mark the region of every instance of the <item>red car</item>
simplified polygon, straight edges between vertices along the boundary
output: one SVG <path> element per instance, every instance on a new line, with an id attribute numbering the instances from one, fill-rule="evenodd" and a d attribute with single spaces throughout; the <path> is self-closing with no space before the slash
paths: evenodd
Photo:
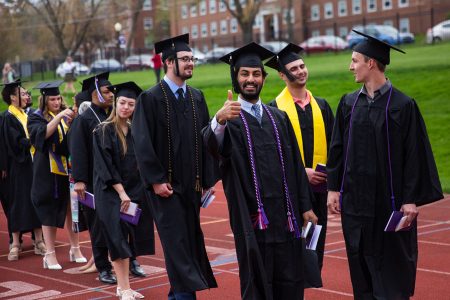
<path id="1" fill-rule="evenodd" d="M 327 52 L 344 50 L 348 48 L 348 43 L 341 38 L 336 36 L 315 36 L 317 37 L 312 37 L 300 44 L 301 47 L 304 48 L 305 52 L 308 53 Z"/>

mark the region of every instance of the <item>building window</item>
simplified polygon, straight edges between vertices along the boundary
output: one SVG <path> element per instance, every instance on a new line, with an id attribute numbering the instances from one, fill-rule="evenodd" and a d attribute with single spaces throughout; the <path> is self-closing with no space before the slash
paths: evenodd
<path id="1" fill-rule="evenodd" d="M 193 4 L 195 5 L 191 5 L 190 10 L 190 16 L 192 17 L 196 17 L 197 15 L 197 5 Z"/>
<path id="2" fill-rule="evenodd" d="M 352 0 L 352 12 L 354 15 L 357 14 L 361 14 L 361 0 Z"/>
<path id="3" fill-rule="evenodd" d="M 377 0 L 367 0 L 367 12 L 376 12 L 377 8 Z"/>
<path id="4" fill-rule="evenodd" d="M 221 20 L 220 23 L 220 33 L 223 34 L 227 34 L 228 32 L 227 20 Z"/>
<path id="5" fill-rule="evenodd" d="M 221 0 L 219 0 L 219 12 L 225 12 L 227 9 L 223 1 Z"/>
<path id="6" fill-rule="evenodd" d="M 311 8 L 311 21 L 315 21 L 320 20 L 320 9 L 319 5 L 312 5 Z"/>
<path id="7" fill-rule="evenodd" d="M 184 19 L 188 18 L 188 9 L 187 5 L 182 5 L 181 8 L 181 15 L 182 19 Z"/>
<path id="8" fill-rule="evenodd" d="M 289 13 L 290 11 L 291 24 L 294 24 L 295 22 L 295 12 L 293 8 L 291 10 L 285 9 L 283 11 L 283 24 L 287 24 L 288 11 Z"/>
<path id="9" fill-rule="evenodd" d="M 217 34 L 217 22 L 212 22 L 210 25 L 210 35 L 212 36 L 216 36 Z"/>
<path id="10" fill-rule="evenodd" d="M 143 7 L 141 8 L 145 11 L 153 10 L 152 9 L 152 0 L 146 0 L 143 3 Z"/>
<path id="11" fill-rule="evenodd" d="M 398 0 L 398 7 L 401 8 L 408 7 L 409 5 L 409 0 Z"/>
<path id="12" fill-rule="evenodd" d="M 393 21 L 391 20 L 385 20 L 383 23 L 384 25 L 393 26 Z"/>
<path id="13" fill-rule="evenodd" d="M 257 14 L 254 20 L 253 28 L 261 28 L 262 22 L 262 16 L 259 14 Z"/>
<path id="14" fill-rule="evenodd" d="M 201 37 L 207 37 L 208 33 L 208 27 L 206 23 L 202 23 L 201 26 Z"/>
<path id="15" fill-rule="evenodd" d="M 182 29 L 182 34 L 190 33 L 189 32 L 189 28 L 187 26 L 183 26 Z"/>
<path id="16" fill-rule="evenodd" d="M 312 36 L 312 37 L 316 37 L 320 35 L 320 30 L 314 30 L 311 32 Z"/>
<path id="17" fill-rule="evenodd" d="M 153 19 L 151 17 L 147 17 L 143 19 L 143 22 L 144 30 L 152 30 L 153 28 Z"/>
<path id="18" fill-rule="evenodd" d="M 347 1 L 345 0 L 340 0 L 338 3 L 338 16 L 342 17 L 343 16 L 347 16 Z"/>
<path id="19" fill-rule="evenodd" d="M 229 3 L 229 6 L 230 10 L 235 10 L 236 7 L 235 4 L 234 0 L 231 0 L 227 3 Z"/>
<path id="20" fill-rule="evenodd" d="M 199 5 L 200 9 L 200 15 L 202 16 L 206 15 L 207 10 L 206 6 L 206 2 L 207 1 L 203 0 L 199 2 L 201 3 Z"/>
<path id="21" fill-rule="evenodd" d="M 329 36 L 333 36 L 334 34 L 334 29 L 332 28 L 327 28 L 325 31 L 325 35 Z"/>
<path id="22" fill-rule="evenodd" d="M 392 9 L 392 0 L 382 0 L 383 2 L 383 10 L 388 10 Z"/>
<path id="23" fill-rule="evenodd" d="M 230 32 L 232 33 L 236 33 L 238 30 L 238 23 L 236 18 L 232 18 L 234 19 L 231 19 L 230 24 Z"/>
<path id="24" fill-rule="evenodd" d="M 210 0 L 209 3 L 209 13 L 211 14 L 215 14 L 217 9 L 216 0 Z"/>
<path id="25" fill-rule="evenodd" d="M 399 24 L 399 28 L 400 32 L 404 33 L 405 32 L 409 32 L 410 30 L 409 23 L 409 19 L 407 18 L 401 18 Z"/>
<path id="26" fill-rule="evenodd" d="M 347 36 L 348 32 L 348 28 L 344 26 L 345 27 L 340 27 L 339 30 L 339 36 L 343 38 L 345 38 Z"/>
<path id="27" fill-rule="evenodd" d="M 333 4 L 330 2 L 324 4 L 324 18 L 327 19 L 333 18 Z"/>
<path id="28" fill-rule="evenodd" d="M 193 38 L 198 38 L 198 26 L 196 25 L 192 25 L 191 30 L 191 34 Z"/>

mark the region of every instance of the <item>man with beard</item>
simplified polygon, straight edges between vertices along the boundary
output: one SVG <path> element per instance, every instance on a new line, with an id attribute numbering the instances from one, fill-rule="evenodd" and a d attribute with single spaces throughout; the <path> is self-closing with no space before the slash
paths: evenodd
<path id="1" fill-rule="evenodd" d="M 330 154 L 327 165 L 328 175 L 328 206 L 331 213 L 340 213 L 354 295 L 355 299 L 409 299 L 414 293 L 418 253 L 417 238 L 417 206 L 439 200 L 443 197 L 435 163 L 426 131 L 425 124 L 415 101 L 395 88 L 385 74 L 385 69 L 390 61 L 390 48 L 403 53 L 403 51 L 372 37 L 353 30 L 366 38 L 353 49 L 350 71 L 354 73 L 355 81 L 364 85 L 357 91 L 344 95 L 338 106 L 330 147 Z M 393 211 L 407 218 L 405 226 L 412 226 L 406 231 L 386 231 L 386 225 Z"/>
<path id="2" fill-rule="evenodd" d="M 309 221 L 316 223 L 317 218 L 311 209 L 312 195 L 295 138 L 294 132 L 286 114 L 278 109 L 263 105 L 259 96 L 267 74 L 261 61 L 274 55 L 272 52 L 253 42 L 224 56 L 220 59 L 230 65 L 231 77 L 234 91 L 239 94 L 238 101 L 233 101 L 231 91 L 228 91 L 228 97 L 223 107 L 219 110 L 203 133 L 209 149 L 220 162 L 220 168 L 229 209 L 231 227 L 234 235 L 239 268 L 241 287 L 241 295 L 243 299 L 303 299 L 303 247 L 300 238 L 301 225 Z"/>
<path id="3" fill-rule="evenodd" d="M 199 213 L 202 190 L 213 187 L 217 180 L 213 173 L 214 167 L 213 160 L 202 148 L 202 139 L 200 130 L 208 124 L 209 116 L 207 105 L 202 92 L 187 85 L 186 80 L 192 77 L 195 59 L 188 45 L 190 36 L 186 34 L 155 43 L 155 53 L 161 53 L 166 75 L 157 85 L 142 93 L 138 99 L 133 119 L 132 132 L 135 144 L 136 157 L 143 182 L 150 200 L 153 215 L 161 241 L 165 257 L 167 272 L 171 286 L 168 299 L 195 299 L 195 291 L 216 287 L 217 285 L 210 266 L 205 248 L 203 235 L 200 225 Z"/>
<path id="4" fill-rule="evenodd" d="M 74 120 L 68 133 L 68 146 L 71 157 L 72 169 L 72 175 L 75 183 L 74 188 L 80 198 L 84 198 L 86 191 L 93 193 L 93 131 L 98 124 L 107 119 L 110 108 L 113 102 L 114 95 L 108 88 L 111 84 L 108 80 L 109 76 L 109 72 L 105 72 L 83 80 L 82 90 L 86 92 L 92 103 L 90 109 L 79 115 Z M 90 234 L 95 265 L 99 273 L 99 280 L 104 283 L 115 284 L 116 280 L 115 276 L 111 273 L 112 267 L 108 257 L 108 250 L 95 210 L 83 205 L 79 205 L 82 212 Z"/>
<path id="5" fill-rule="evenodd" d="M 304 61 L 298 54 L 304 49 L 291 43 L 290 43 L 275 56 L 268 61 L 266 65 L 278 71 L 280 77 L 287 85 L 280 94 L 269 105 L 274 106 L 286 112 L 293 127 L 302 158 L 308 178 L 314 192 L 314 198 L 312 203 L 314 212 L 318 218 L 318 223 L 322 228 L 316 250 L 320 270 L 322 269 L 327 223 L 327 204 L 326 173 L 320 171 L 316 171 L 318 164 L 326 165 L 327 159 L 327 151 L 332 132 L 334 119 L 332 111 L 329 105 L 325 99 L 314 97 L 311 92 L 307 90 L 306 85 L 308 78 L 308 70 Z"/>

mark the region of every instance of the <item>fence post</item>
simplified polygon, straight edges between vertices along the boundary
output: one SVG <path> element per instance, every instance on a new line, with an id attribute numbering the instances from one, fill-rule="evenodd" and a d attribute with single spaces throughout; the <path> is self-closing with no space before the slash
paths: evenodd
<path id="1" fill-rule="evenodd" d="M 434 25 L 434 9 L 432 6 L 430 11 L 431 23 L 431 27 L 430 25 L 431 31 L 431 35 L 432 45 L 436 44 L 435 43 L 433 27 Z"/>

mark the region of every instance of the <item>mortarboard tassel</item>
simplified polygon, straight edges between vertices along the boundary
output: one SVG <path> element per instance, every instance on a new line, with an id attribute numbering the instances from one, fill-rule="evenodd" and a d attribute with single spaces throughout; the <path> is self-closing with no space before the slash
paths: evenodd
<path id="1" fill-rule="evenodd" d="M 202 188 L 200 182 L 200 178 L 198 174 L 196 177 L 195 187 L 195 191 L 197 192 L 201 192 L 202 190 Z"/>
<path id="2" fill-rule="evenodd" d="M 258 212 L 254 221 L 254 228 L 257 228 L 261 230 L 267 229 L 269 227 L 267 226 L 269 223 L 267 217 L 264 211 L 264 208 L 261 206 L 262 207 L 258 208 Z"/>

